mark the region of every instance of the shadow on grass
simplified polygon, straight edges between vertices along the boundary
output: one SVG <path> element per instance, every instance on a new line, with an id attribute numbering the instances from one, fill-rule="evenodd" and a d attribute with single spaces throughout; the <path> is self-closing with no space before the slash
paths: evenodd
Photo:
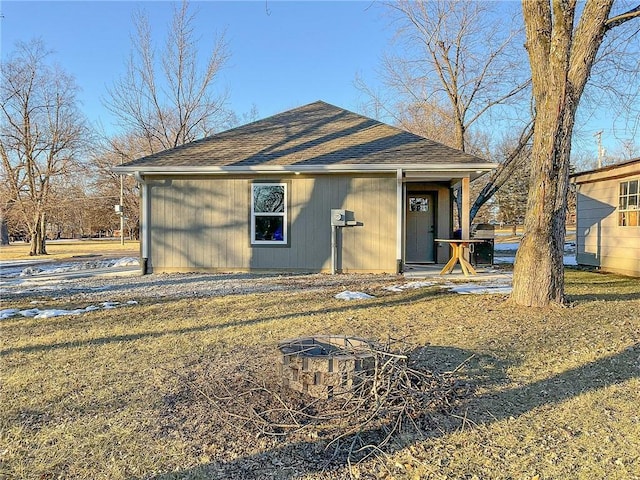
<path id="1" fill-rule="evenodd" d="M 217 330 L 235 327 L 241 327 L 263 325 L 273 322 L 302 316 L 337 313 L 350 312 L 372 308 L 381 307 L 387 308 L 396 305 L 405 305 L 412 302 L 423 301 L 454 294 L 448 291 L 436 288 L 418 290 L 394 297 L 388 296 L 380 297 L 369 300 L 350 301 L 339 307 L 321 308 L 254 319 L 248 319 L 215 324 L 211 323 L 189 327 L 151 331 L 129 334 L 90 338 L 45 344 L 28 345 L 19 347 L 11 347 L 0 351 L 0 357 L 16 353 L 25 353 L 44 352 L 64 348 L 75 348 L 92 345 L 102 345 L 111 343 L 135 341 L 143 339 L 156 338 L 171 335 L 178 335 Z"/>
<path id="2" fill-rule="evenodd" d="M 585 393 L 621 383 L 640 376 L 640 343 L 621 352 L 530 384 L 468 397 L 457 409 L 457 415 L 447 415 L 447 423 L 442 423 L 424 434 L 423 438 L 437 438 L 474 425 L 488 425 L 508 418 L 521 416 L 539 407 L 554 405 Z M 325 450 L 326 440 L 292 442 L 254 455 L 245 456 L 229 462 L 213 462 L 185 470 L 153 476 L 153 480 L 165 480 L 182 478 L 205 479 L 242 478 L 246 479 L 275 478 L 282 480 L 292 480 L 303 475 L 323 472 L 327 475 L 334 470 L 342 469 L 347 466 L 346 457 L 332 457 L 332 453 Z M 466 375 L 474 388 L 480 386 L 485 388 L 501 384 L 506 378 L 503 364 L 493 358 L 454 348 L 442 347 L 424 347 L 418 353 L 425 365 L 431 364 L 447 369 L 456 364 L 465 363 Z M 415 440 L 397 442 L 387 449 L 387 453 L 393 453 L 415 442 Z M 376 438 L 380 431 L 368 431 L 361 434 L 366 437 Z M 359 478 L 376 478 L 374 473 L 365 473 Z M 348 478 L 343 469 L 340 477 Z"/>
<path id="3" fill-rule="evenodd" d="M 628 293 L 604 293 L 600 294 L 596 293 L 592 294 L 568 294 L 567 298 L 569 302 L 603 301 L 621 301 L 640 300 L 640 292 L 632 292 Z"/>

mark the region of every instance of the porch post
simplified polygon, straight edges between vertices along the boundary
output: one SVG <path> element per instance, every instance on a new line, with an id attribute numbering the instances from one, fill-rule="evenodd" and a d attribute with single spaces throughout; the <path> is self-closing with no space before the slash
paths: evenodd
<path id="1" fill-rule="evenodd" d="M 468 176 L 462 178 L 461 199 L 462 207 L 460 223 L 461 221 L 461 238 L 466 240 L 470 238 L 470 179 Z"/>

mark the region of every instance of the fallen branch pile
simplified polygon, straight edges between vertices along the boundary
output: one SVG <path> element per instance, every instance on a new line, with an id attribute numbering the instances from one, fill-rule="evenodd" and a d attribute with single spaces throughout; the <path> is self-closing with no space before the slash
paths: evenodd
<path id="1" fill-rule="evenodd" d="M 373 368 L 358 373 L 361 377 L 349 392 L 326 399 L 316 399 L 283 387 L 275 372 L 265 371 L 264 358 L 249 365 L 237 365 L 233 370 L 221 376 L 219 372 L 204 381 L 184 378 L 184 382 L 195 396 L 205 401 L 210 420 L 216 431 L 230 441 L 236 436 L 264 439 L 270 438 L 290 443 L 311 441 L 324 447 L 326 465 L 337 462 L 352 465 L 373 456 L 379 457 L 393 445 L 398 446 L 404 441 L 424 438 L 437 427 L 431 420 L 433 414 L 449 414 L 459 401 L 470 394 L 470 385 L 455 379 L 455 371 L 439 374 L 420 367 L 419 359 L 411 357 L 415 348 L 401 341 L 389 340 L 385 346 L 372 347 L 375 363 Z"/>

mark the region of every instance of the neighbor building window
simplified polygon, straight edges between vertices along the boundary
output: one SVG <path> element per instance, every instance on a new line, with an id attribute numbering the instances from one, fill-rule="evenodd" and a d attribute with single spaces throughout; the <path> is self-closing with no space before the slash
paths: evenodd
<path id="1" fill-rule="evenodd" d="M 640 226 L 640 179 L 638 179 L 620 183 L 619 204 L 618 210 L 619 226 Z"/>
<path id="2" fill-rule="evenodd" d="M 251 244 L 287 244 L 287 197 L 286 184 L 278 183 L 256 183 L 252 185 L 251 200 Z"/>

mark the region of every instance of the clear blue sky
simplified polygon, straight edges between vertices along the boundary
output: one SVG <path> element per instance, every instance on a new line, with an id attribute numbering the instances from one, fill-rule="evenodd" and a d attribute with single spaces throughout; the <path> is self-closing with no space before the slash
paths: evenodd
<path id="1" fill-rule="evenodd" d="M 196 32 L 201 42 L 200 48 L 204 55 L 216 34 L 225 32 L 231 57 L 222 75 L 221 85 L 230 89 L 230 108 L 240 115 L 250 111 L 254 103 L 262 117 L 321 99 L 348 109 L 357 109 L 360 94 L 353 84 L 357 72 L 371 79 L 392 33 L 380 6 L 367 2 L 282 2 L 270 0 L 250 2 L 192 2 L 191 7 L 198 12 Z M 55 51 L 55 58 L 65 70 L 73 75 L 82 90 L 81 97 L 85 114 L 94 122 L 101 121 L 105 128 L 110 128 L 111 118 L 102 105 L 107 89 L 125 70 L 125 64 L 131 48 L 132 13 L 140 7 L 149 14 L 154 37 L 161 48 L 173 13 L 173 2 L 85 1 L 5 1 L 1 1 L 2 20 L 2 56 L 13 49 L 16 41 L 27 41 L 40 36 L 49 48 Z"/>
<path id="2" fill-rule="evenodd" d="M 384 7 L 373 0 L 342 2 L 317 2 L 261 0 L 249 2 L 192 1 L 191 6 L 198 11 L 196 30 L 203 53 L 212 45 L 214 35 L 224 32 L 232 56 L 222 75 L 221 86 L 230 90 L 229 107 L 240 117 L 255 105 L 261 118 L 320 99 L 357 112 L 364 97 L 353 85 L 357 73 L 375 88 L 383 54 L 390 50 L 394 29 Z M 141 8 L 149 14 L 155 42 L 162 46 L 173 12 L 174 3 L 167 1 L 0 1 L 1 21 L 1 49 L 3 57 L 12 50 L 16 41 L 28 41 L 39 36 L 55 54 L 55 59 L 65 70 L 73 75 L 81 89 L 82 109 L 93 124 L 103 124 L 107 132 L 114 131 L 113 120 L 102 104 L 107 88 L 124 73 L 126 60 L 131 49 L 132 13 Z M 593 132 L 604 129 L 603 142 L 608 151 L 615 150 L 615 135 L 629 138 L 630 132 L 620 130 L 620 121 L 615 124 L 610 112 L 599 111 L 589 119 L 587 124 L 577 125 L 577 131 L 582 137 L 580 148 L 595 156 L 597 150 Z"/>

